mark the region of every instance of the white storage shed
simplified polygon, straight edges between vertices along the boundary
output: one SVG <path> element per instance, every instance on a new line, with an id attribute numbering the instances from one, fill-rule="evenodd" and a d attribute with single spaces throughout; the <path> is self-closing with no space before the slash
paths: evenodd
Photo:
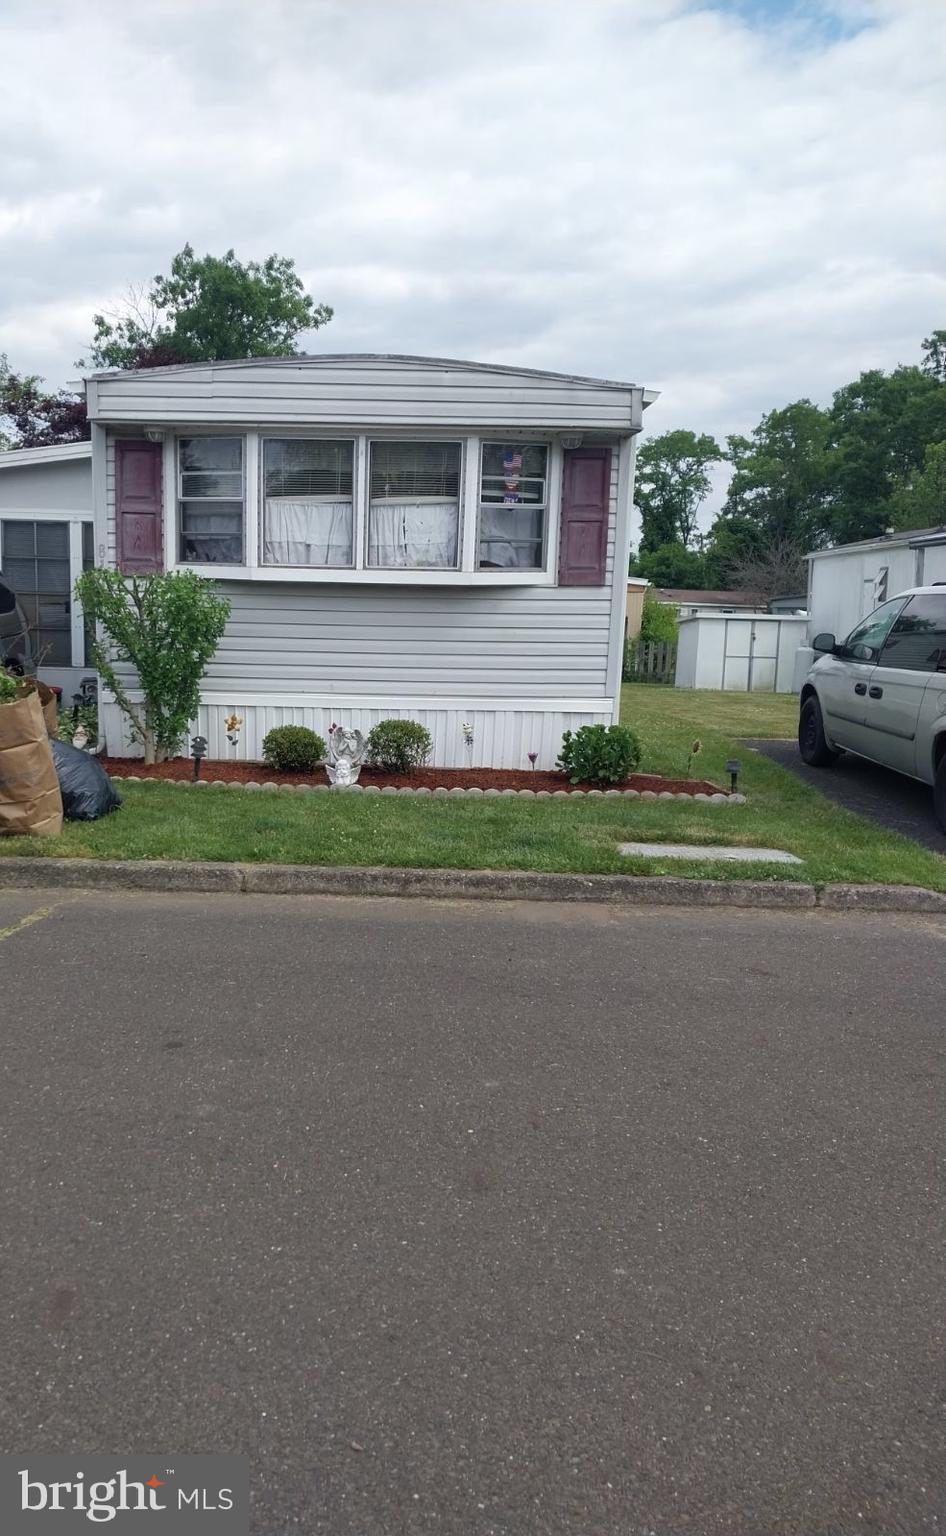
<path id="1" fill-rule="evenodd" d="M 806 637 L 808 621 L 805 616 L 758 613 L 744 616 L 704 613 L 680 620 L 675 681 L 676 687 L 736 691 L 794 691 L 795 654 Z"/>

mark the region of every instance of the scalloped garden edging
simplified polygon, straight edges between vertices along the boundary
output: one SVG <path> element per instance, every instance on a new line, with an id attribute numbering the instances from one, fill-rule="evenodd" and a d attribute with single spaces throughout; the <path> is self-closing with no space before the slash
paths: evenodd
<path id="1" fill-rule="evenodd" d="M 271 781 L 240 781 L 176 779 L 113 773 L 109 775 L 114 781 L 131 783 L 169 785 L 187 789 L 206 788 L 277 793 L 328 794 L 361 794 L 371 796 L 409 796 L 427 798 L 514 798 L 581 800 L 587 798 L 623 798 L 647 801 L 683 801 L 707 804 L 741 805 L 746 803 L 746 795 L 718 792 L 713 794 L 646 790 L 593 789 L 577 792 L 573 790 L 546 790 L 443 787 L 382 787 L 368 785 L 334 786 L 326 784 L 281 784 Z"/>

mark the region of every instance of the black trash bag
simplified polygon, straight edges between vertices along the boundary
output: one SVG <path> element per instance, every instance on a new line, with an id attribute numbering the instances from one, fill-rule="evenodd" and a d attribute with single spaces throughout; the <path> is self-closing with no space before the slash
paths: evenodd
<path id="1" fill-rule="evenodd" d="M 108 775 L 95 757 L 55 738 L 50 738 L 49 743 L 60 786 L 64 815 L 67 820 L 94 820 L 119 808 L 122 802 Z"/>

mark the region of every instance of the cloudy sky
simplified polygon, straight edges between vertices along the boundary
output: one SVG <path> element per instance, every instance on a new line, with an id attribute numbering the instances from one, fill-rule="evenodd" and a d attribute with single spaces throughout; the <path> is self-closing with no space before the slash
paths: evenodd
<path id="1" fill-rule="evenodd" d="M 91 336 L 91 315 L 158 271 L 188 239 L 200 251 L 292 255 L 311 293 L 336 308 L 332 325 L 308 340 L 311 351 L 400 351 L 525 364 L 639 381 L 664 391 L 650 423 L 723 433 L 750 428 L 764 410 L 806 393 L 820 401 L 863 368 L 917 360 L 919 339 L 946 320 L 943 236 L 946 180 L 946 5 L 934 0 L 424 0 L 0 0 L 0 346 L 14 366 L 64 384 Z"/>

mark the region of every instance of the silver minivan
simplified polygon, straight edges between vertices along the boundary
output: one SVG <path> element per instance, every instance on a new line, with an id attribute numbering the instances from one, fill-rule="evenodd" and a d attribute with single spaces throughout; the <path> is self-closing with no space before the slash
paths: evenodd
<path id="1" fill-rule="evenodd" d="M 833 633 L 817 634 L 811 645 L 819 654 L 807 673 L 801 692 L 798 744 L 804 762 L 821 767 L 830 765 L 841 751 L 848 751 L 932 785 L 935 814 L 941 828 L 946 832 L 946 585 L 912 588 L 883 603 L 839 643 Z"/>

